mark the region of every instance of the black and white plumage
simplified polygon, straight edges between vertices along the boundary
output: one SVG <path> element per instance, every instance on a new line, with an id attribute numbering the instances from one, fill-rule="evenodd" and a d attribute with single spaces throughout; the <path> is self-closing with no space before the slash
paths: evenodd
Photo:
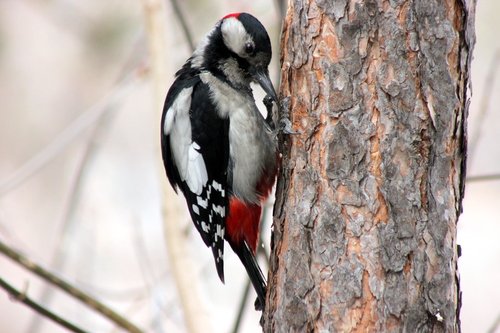
<path id="1" fill-rule="evenodd" d="M 258 294 L 260 305 L 264 306 L 265 280 L 254 258 L 257 243 L 259 223 L 263 203 L 269 194 L 274 183 L 278 162 L 271 114 L 264 120 L 255 103 L 250 83 L 257 82 L 272 99 L 277 102 L 277 97 L 268 74 L 268 66 L 271 59 L 271 44 L 266 30 L 256 18 L 246 13 L 229 14 L 221 19 L 179 71 L 167 95 L 163 112 L 161 128 L 161 147 L 167 176 L 174 189 L 179 188 L 185 197 L 190 214 L 196 228 L 207 246 L 211 246 L 219 278 L 224 281 L 223 261 L 224 240 L 227 240 L 244 264 Z"/>

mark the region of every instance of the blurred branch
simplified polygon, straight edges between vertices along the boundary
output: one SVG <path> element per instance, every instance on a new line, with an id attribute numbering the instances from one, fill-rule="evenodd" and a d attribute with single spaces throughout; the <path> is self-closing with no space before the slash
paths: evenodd
<path id="1" fill-rule="evenodd" d="M 171 3 L 176 17 L 178 20 L 191 51 L 192 53 L 195 49 L 195 45 L 193 41 L 192 35 L 187 24 L 187 22 L 181 10 L 177 0 L 170 0 Z"/>
<path id="2" fill-rule="evenodd" d="M 140 303 L 142 303 L 148 300 L 141 297 L 136 297 L 130 301 L 129 305 L 124 311 L 123 309 L 123 314 L 128 317 L 138 312 L 143 305 Z M 112 333 L 116 332 L 120 332 L 120 331 L 118 327 L 114 327 L 110 332 Z M 148 329 L 146 329 L 145 332 L 152 332 Z"/>
<path id="3" fill-rule="evenodd" d="M 108 287 L 102 287 L 98 285 L 91 283 L 87 283 L 78 279 L 75 279 L 75 283 L 79 285 L 86 290 L 101 297 L 108 299 L 114 302 L 122 302 L 126 303 L 133 299 L 142 301 L 147 299 L 147 295 L 144 290 L 144 286 L 136 286 L 127 288 L 112 289 Z"/>
<path id="4" fill-rule="evenodd" d="M 6 245 L 0 239 L 0 252 L 17 263 L 36 275 L 67 293 L 102 315 L 120 327 L 129 332 L 134 333 L 142 333 L 142 331 L 136 326 L 105 305 L 89 295 L 60 278 L 51 273 L 39 265 L 33 262 L 12 248 Z"/>
<path id="5" fill-rule="evenodd" d="M 133 225 L 134 229 L 132 244 L 134 244 L 136 260 L 145 283 L 146 292 L 150 299 L 153 300 L 151 310 L 152 308 L 151 315 L 152 321 L 161 333 L 163 331 L 162 320 L 164 316 L 162 305 L 155 293 L 153 285 L 156 285 L 155 281 L 157 280 L 155 272 L 154 266 L 150 259 L 147 248 L 147 242 L 144 238 L 144 236 L 140 227 L 141 226 L 140 221 L 134 221 Z M 165 296 L 163 294 L 159 297 Z"/>
<path id="6" fill-rule="evenodd" d="M 500 327 L 500 314 L 498 314 L 496 318 L 489 329 L 488 329 L 487 333 L 494 333 L 496 332 L 498 327 Z"/>
<path id="7" fill-rule="evenodd" d="M 167 186 L 162 164 L 160 165 L 161 157 L 158 157 L 159 174 L 161 174 L 162 194 L 161 200 L 165 239 L 171 271 L 175 281 L 183 312 L 187 331 L 193 333 L 210 332 L 208 323 L 203 318 L 204 312 L 200 306 L 199 297 L 196 292 L 195 274 L 186 256 L 185 238 L 181 229 L 182 225 L 178 219 L 186 211 L 173 192 Z M 166 9 L 164 0 L 143 0 L 146 30 L 149 46 L 151 70 L 154 90 L 154 110 L 158 115 L 158 126 L 160 122 L 160 117 L 167 88 L 167 70 L 166 66 L 168 55 L 166 51 L 167 35 Z M 159 155 L 161 151 L 157 137 L 155 136 L 156 147 Z"/>
<path id="8" fill-rule="evenodd" d="M 55 251 L 50 262 L 49 267 L 52 271 L 60 272 L 65 265 L 67 245 L 69 241 L 69 236 L 73 230 L 77 229 L 76 210 L 80 201 L 82 185 L 86 177 L 86 172 L 93 158 L 97 153 L 99 146 L 99 142 L 102 134 L 106 133 L 117 107 L 112 102 L 103 107 L 104 109 L 97 118 L 87 141 L 84 152 L 78 164 L 77 169 L 70 185 L 68 199 L 64 207 L 61 220 L 62 226 L 61 230 L 55 243 Z M 119 86 L 128 79 L 128 77 L 139 71 L 141 61 L 138 57 L 144 47 L 140 47 L 144 38 L 140 37 L 136 42 L 129 55 L 128 59 L 122 67 L 118 75 L 114 87 Z M 39 316 L 35 316 L 27 327 L 26 332 L 31 333 L 37 332 L 41 323 Z M 47 286 L 42 289 L 41 304 L 46 304 L 50 302 L 53 290 Z"/>
<path id="9" fill-rule="evenodd" d="M 31 6 L 29 7 L 41 13 L 40 17 L 44 18 L 46 22 L 52 25 L 56 28 L 71 34 L 80 41 L 83 40 L 82 31 L 82 27 L 92 26 L 96 23 L 90 15 L 86 15 L 86 13 L 70 1 L 29 1 L 24 4 Z"/>
<path id="10" fill-rule="evenodd" d="M 248 299 L 251 286 L 251 282 L 249 278 L 247 276 L 246 278 L 246 282 L 243 290 L 243 294 L 241 298 L 239 307 L 238 309 L 236 318 L 231 332 L 234 333 L 238 333 L 240 329 L 241 322 L 246 306 L 247 299 Z"/>
<path id="11" fill-rule="evenodd" d="M 96 121 L 97 125 L 92 129 L 92 133 L 86 147 L 77 169 L 76 174 L 70 186 L 69 194 L 69 198 L 62 214 L 62 228 L 55 243 L 55 251 L 49 266 L 53 271 L 60 272 L 65 265 L 67 245 L 69 241 L 69 236 L 72 230 L 76 229 L 74 216 L 77 207 L 80 200 L 82 184 L 85 177 L 85 173 L 92 157 L 95 153 L 97 149 L 97 141 L 98 133 L 106 128 L 111 118 L 105 116 L 113 109 L 110 105 L 109 110 L 105 110 L 101 113 Z M 42 304 L 47 304 L 52 299 L 53 290 L 47 286 L 44 286 L 40 299 Z M 33 333 L 37 331 L 41 322 L 39 317 L 34 317 L 25 332 Z"/>
<path id="12" fill-rule="evenodd" d="M 278 15 L 281 21 L 284 19 L 285 14 L 286 6 L 288 2 L 287 0 L 275 0 L 276 8 L 277 6 Z"/>
<path id="13" fill-rule="evenodd" d="M 471 176 L 470 176 L 466 178 L 466 182 L 468 183 L 475 182 L 500 180 L 500 174 L 492 174 L 490 175 Z"/>
<path id="14" fill-rule="evenodd" d="M 477 149 L 481 135 L 481 129 L 485 119 L 487 113 L 489 109 L 495 85 L 495 81 L 497 69 L 500 63 L 500 49 L 497 49 L 494 54 L 493 59 L 488 69 L 484 84 L 484 89 L 482 94 L 476 122 L 476 125 L 472 131 L 471 129 L 471 137 L 469 141 L 468 156 L 468 164 L 471 165 L 475 155 L 477 151 Z"/>
<path id="15" fill-rule="evenodd" d="M 7 291 L 13 300 L 20 302 L 26 305 L 41 315 L 45 317 L 50 319 L 56 323 L 73 332 L 80 333 L 86 333 L 86 332 L 73 324 L 69 322 L 43 307 L 29 298 L 27 296 L 25 292 L 21 292 L 16 289 L 1 278 L 0 279 L 0 287 Z"/>
<path id="16" fill-rule="evenodd" d="M 18 186 L 28 179 L 61 153 L 83 133 L 87 129 L 101 118 L 102 114 L 107 112 L 112 109 L 109 106 L 122 101 L 124 97 L 132 85 L 131 83 L 136 79 L 142 70 L 135 70 L 132 74 L 127 76 L 104 97 L 100 101 L 84 112 L 70 124 L 48 145 L 32 157 L 12 174 L 4 180 L 0 182 L 0 196 L 4 195 Z"/>

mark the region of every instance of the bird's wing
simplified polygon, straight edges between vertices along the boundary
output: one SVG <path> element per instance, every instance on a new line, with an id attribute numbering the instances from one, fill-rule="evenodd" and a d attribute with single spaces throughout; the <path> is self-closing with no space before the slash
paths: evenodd
<path id="1" fill-rule="evenodd" d="M 169 180 L 174 188 L 180 188 L 185 197 L 192 220 L 206 245 L 211 247 L 219 276 L 224 282 L 223 263 L 225 222 L 228 212 L 228 191 L 227 176 L 229 160 L 229 119 L 222 119 L 218 114 L 215 106 L 209 97 L 209 87 L 196 77 L 186 80 L 180 77 L 168 93 L 162 117 L 162 125 L 161 140 L 163 160 Z"/>

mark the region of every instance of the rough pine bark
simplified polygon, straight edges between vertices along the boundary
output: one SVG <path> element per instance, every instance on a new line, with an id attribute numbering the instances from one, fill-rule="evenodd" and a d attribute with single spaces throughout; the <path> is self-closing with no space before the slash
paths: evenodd
<path id="1" fill-rule="evenodd" d="M 456 225 L 460 213 L 464 187 L 470 58 L 474 41 L 473 21 L 475 4 L 459 0 L 372 1 L 368 0 L 290 0 L 282 34 L 281 112 L 299 134 L 281 136 L 283 159 L 277 187 L 269 285 L 264 328 L 264 332 L 460 332 L 459 312 L 461 299 L 457 266 L 459 251 L 456 241 Z"/>

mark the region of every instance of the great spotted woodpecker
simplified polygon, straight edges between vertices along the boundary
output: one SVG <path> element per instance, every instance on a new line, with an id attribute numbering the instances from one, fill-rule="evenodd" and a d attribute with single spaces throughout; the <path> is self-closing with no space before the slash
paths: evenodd
<path id="1" fill-rule="evenodd" d="M 258 296 L 256 307 L 262 309 L 265 303 L 266 284 L 265 279 L 255 259 L 262 205 L 269 195 L 274 184 L 278 165 L 277 150 L 271 113 L 273 99 L 277 104 L 277 96 L 268 74 L 268 66 L 272 56 L 270 39 L 263 25 L 249 13 L 235 13 L 223 17 L 208 34 L 184 65 L 176 74 L 176 79 L 168 91 L 163 112 L 161 128 L 161 149 L 168 179 L 174 190 L 180 189 L 185 197 L 192 221 L 207 246 L 211 247 L 219 277 L 224 282 L 223 258 L 224 250 L 224 239 L 228 242 L 245 267 Z M 256 81 L 267 94 L 265 102 L 269 112 L 265 120 L 256 106 L 250 85 Z"/>

